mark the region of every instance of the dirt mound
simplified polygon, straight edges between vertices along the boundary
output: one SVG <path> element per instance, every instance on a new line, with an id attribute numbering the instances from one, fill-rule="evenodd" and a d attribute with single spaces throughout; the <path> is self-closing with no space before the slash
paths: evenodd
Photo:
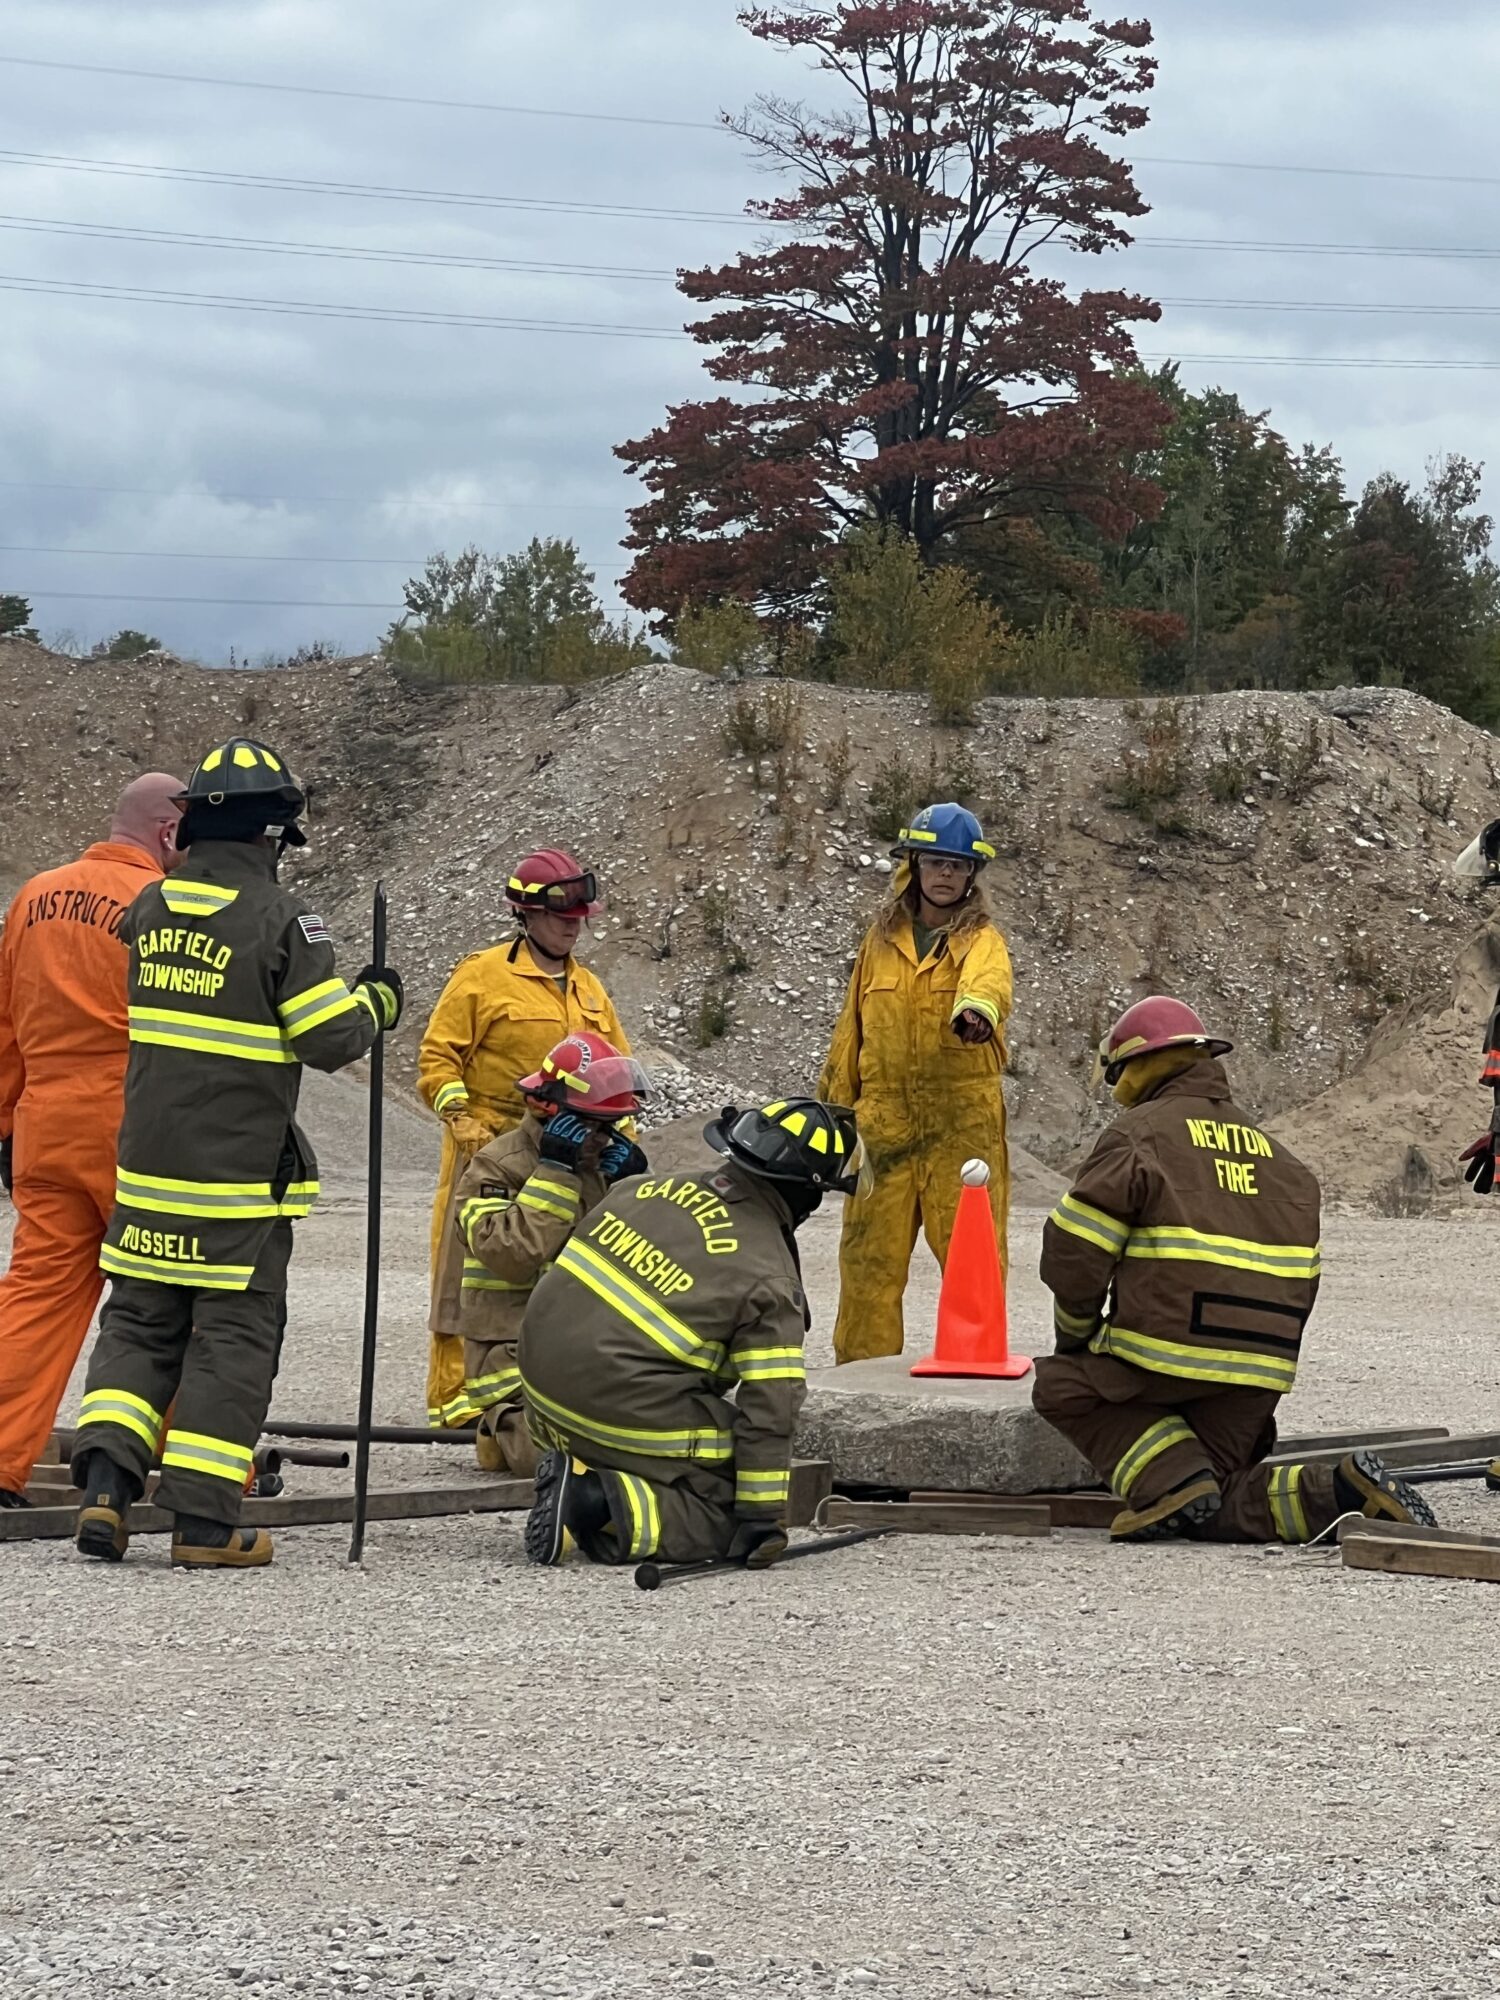
<path id="1" fill-rule="evenodd" d="M 1439 1004 L 1398 1009 L 1375 1029 L 1365 1055 L 1348 1078 L 1277 1121 L 1276 1131 L 1318 1171 L 1331 1195 L 1398 1215 L 1478 1202 L 1463 1182 L 1458 1155 L 1488 1122 L 1492 1099 L 1474 1086 L 1481 1067 L 1484 1033 L 1500 982 L 1500 921 L 1497 917 L 1463 950 L 1448 994 Z"/>
<path id="2" fill-rule="evenodd" d="M 1179 991 L 1237 1039 L 1237 1087 L 1253 1109 L 1271 1115 L 1331 1094 L 1304 1143 L 1337 1160 L 1339 1120 L 1352 1130 L 1356 1071 L 1381 1021 L 1426 1019 L 1481 913 L 1446 865 L 1491 810 L 1498 774 L 1490 736 L 1401 690 L 1231 695 L 1157 703 L 988 701 L 974 730 L 934 730 L 921 698 L 802 684 L 727 685 L 663 663 L 575 691 L 545 686 L 423 690 L 402 685 L 378 659 L 266 672 L 206 670 L 162 657 L 134 663 L 75 662 L 22 642 L 0 642 L 0 775 L 8 805 L 0 840 L 0 891 L 97 836 L 119 787 L 142 767 L 186 770 L 211 740 L 242 729 L 280 744 L 312 785 L 312 846 L 288 876 L 331 920 L 349 970 L 363 962 L 375 877 L 391 892 L 391 953 L 406 975 L 414 1022 L 391 1049 L 396 1084 L 410 1083 L 420 1022 L 456 960 L 508 933 L 501 888 L 514 854 L 542 841 L 572 844 L 601 869 L 610 903 L 587 950 L 664 1085 L 663 1118 L 813 1082 L 859 936 L 889 884 L 887 850 L 902 807 L 921 794 L 972 798 L 1000 853 L 986 880 L 1017 967 L 1010 1098 L 1014 1139 L 1050 1171 L 1066 1167 L 1103 1112 L 1088 1084 L 1088 1050 L 1116 1010 L 1152 988 Z M 1472 1047 L 1448 1074 L 1434 1055 L 1429 1090 L 1473 1115 Z"/>

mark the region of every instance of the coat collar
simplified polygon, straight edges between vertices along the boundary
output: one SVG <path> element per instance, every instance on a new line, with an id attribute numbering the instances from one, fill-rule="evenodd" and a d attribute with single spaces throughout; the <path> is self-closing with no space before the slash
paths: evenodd
<path id="1" fill-rule="evenodd" d="M 1219 1060 L 1206 1058 L 1169 1078 L 1141 1102 L 1154 1103 L 1170 1097 L 1193 1097 L 1215 1101 L 1231 1101 L 1232 1094 L 1225 1069 Z"/>

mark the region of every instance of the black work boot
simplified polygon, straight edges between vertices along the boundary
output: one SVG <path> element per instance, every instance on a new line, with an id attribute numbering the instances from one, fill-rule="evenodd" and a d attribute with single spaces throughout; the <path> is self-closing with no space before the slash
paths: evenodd
<path id="1" fill-rule="evenodd" d="M 274 1550 L 272 1539 L 264 1529 L 236 1526 L 213 1520 L 178 1513 L 174 1518 L 171 1558 L 173 1566 L 216 1568 L 244 1568 L 265 1566 L 271 1562 Z"/>
<path id="2" fill-rule="evenodd" d="M 1404 1481 L 1373 1451 L 1363 1450 L 1349 1454 L 1335 1468 L 1333 1479 L 1336 1502 L 1341 1512 L 1361 1511 L 1367 1518 L 1390 1520 L 1410 1525 L 1437 1526 L 1437 1517 L 1418 1489 Z"/>
<path id="3" fill-rule="evenodd" d="M 29 1508 L 31 1504 L 25 1497 L 23 1493 L 10 1489 L 0 1487 L 0 1510 Z"/>
<path id="4" fill-rule="evenodd" d="M 600 1533 L 609 1522 L 609 1507 L 599 1475 L 562 1451 L 549 1452 L 538 1466 L 533 1507 L 528 1514 L 523 1538 L 528 1561 L 543 1566 L 557 1566 L 576 1544 Z"/>
<path id="5" fill-rule="evenodd" d="M 1222 1506 L 1222 1495 L 1212 1474 L 1204 1473 L 1139 1509 L 1125 1508 L 1111 1523 L 1110 1533 L 1113 1540 L 1143 1541 L 1178 1536 L 1193 1537 L 1212 1521 Z"/>
<path id="6" fill-rule="evenodd" d="M 139 1498 L 141 1487 L 134 1475 L 97 1448 L 86 1455 L 75 1474 L 75 1484 L 81 1485 L 83 1496 L 75 1527 L 75 1542 L 81 1554 L 94 1559 L 117 1562 L 125 1556 L 129 1539 L 126 1523 L 129 1507 Z"/>

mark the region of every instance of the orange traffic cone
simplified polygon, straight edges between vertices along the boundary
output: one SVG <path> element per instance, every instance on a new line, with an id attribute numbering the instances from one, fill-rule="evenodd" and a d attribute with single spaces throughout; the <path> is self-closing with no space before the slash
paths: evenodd
<path id="1" fill-rule="evenodd" d="M 989 1170 L 982 1161 L 970 1161 L 963 1168 L 963 1182 L 941 1287 L 934 1352 L 910 1369 L 911 1376 L 1021 1378 L 1033 1367 L 1029 1356 L 1010 1357 L 1005 1292 L 988 1193 Z"/>

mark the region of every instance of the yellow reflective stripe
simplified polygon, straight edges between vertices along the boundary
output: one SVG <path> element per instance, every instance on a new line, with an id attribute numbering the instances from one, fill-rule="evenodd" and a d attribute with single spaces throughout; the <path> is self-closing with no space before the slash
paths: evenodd
<path id="1" fill-rule="evenodd" d="M 129 1431 L 154 1450 L 164 1420 L 163 1415 L 143 1399 L 129 1392 L 117 1389 L 102 1389 L 88 1392 L 82 1400 L 78 1428 L 93 1424 L 108 1423 Z"/>
<path id="2" fill-rule="evenodd" d="M 546 1418 L 578 1435 L 606 1445 L 615 1445 L 651 1456 L 690 1458 L 701 1460 L 727 1460 L 733 1457 L 733 1433 L 710 1428 L 669 1431 L 656 1431 L 615 1426 L 586 1417 L 549 1398 L 522 1377 L 525 1394 Z"/>
<path id="3" fill-rule="evenodd" d="M 805 1359 L 803 1349 L 799 1346 L 741 1350 L 728 1356 L 728 1365 L 741 1380 L 805 1379 Z"/>
<path id="4" fill-rule="evenodd" d="M 1258 1352 L 1175 1342 L 1106 1324 L 1090 1343 L 1091 1348 L 1151 1371 L 1187 1378 L 1286 1393 L 1295 1383 L 1296 1357 L 1283 1358 Z"/>
<path id="5" fill-rule="evenodd" d="M 334 978 L 278 1004 L 277 1012 L 289 1037 L 294 1038 L 353 1009 L 357 1001 L 341 978 Z"/>
<path id="6" fill-rule="evenodd" d="M 519 1204 L 550 1215 L 566 1222 L 571 1222 L 576 1219 L 578 1212 L 577 1206 L 564 1206 L 552 1200 L 531 1193 L 524 1187 L 516 1198 Z"/>
<path id="7" fill-rule="evenodd" d="M 252 1220 L 276 1217 L 284 1211 L 273 1197 L 270 1183 L 236 1184 L 174 1180 L 136 1174 L 120 1167 L 116 1172 L 116 1206 L 156 1213 L 184 1215 L 214 1219 Z"/>
<path id="8" fill-rule="evenodd" d="M 350 1004 L 364 1006 L 378 1030 L 384 1030 L 386 1023 L 382 1009 L 378 1006 L 375 998 L 368 986 L 361 983 L 350 997 Z"/>
<path id="9" fill-rule="evenodd" d="M 1111 1483 L 1114 1493 L 1123 1500 L 1128 1499 L 1131 1487 L 1152 1462 L 1177 1445 L 1195 1442 L 1195 1434 L 1184 1420 L 1174 1417 L 1160 1420 L 1149 1426 L 1121 1456 L 1117 1463 Z"/>
<path id="10" fill-rule="evenodd" d="M 105 1243 L 100 1252 L 99 1267 L 110 1275 L 206 1289 L 236 1291 L 245 1290 L 254 1274 L 254 1265 L 213 1265 L 149 1258 Z"/>
<path id="11" fill-rule="evenodd" d="M 1268 1498 L 1274 1525 L 1280 1541 L 1296 1544 L 1306 1543 L 1310 1538 L 1300 1490 L 1303 1468 L 1300 1464 L 1272 1468 L 1268 1482 Z"/>
<path id="12" fill-rule="evenodd" d="M 160 892 L 168 910 L 174 915 L 188 917 L 211 917 L 231 905 L 240 893 L 237 889 L 205 882 L 166 881 L 161 885 Z"/>
<path id="13" fill-rule="evenodd" d="M 980 996 L 969 994 L 960 994 L 953 1010 L 954 1018 L 968 1009 L 981 1014 L 994 1027 L 998 1027 L 1000 1020 L 999 1009 L 993 1002 Z"/>
<path id="14" fill-rule="evenodd" d="M 129 1008 L 129 1034 L 131 1042 L 270 1063 L 292 1064 L 298 1061 L 280 1027 L 164 1009 L 133 1006 Z"/>
<path id="15" fill-rule="evenodd" d="M 600 1253 L 574 1239 L 558 1254 L 557 1267 L 579 1280 L 619 1314 L 678 1359 L 695 1368 L 717 1373 L 724 1365 L 724 1347 L 704 1341 L 693 1329 L 670 1313 L 609 1263 Z"/>
<path id="16" fill-rule="evenodd" d="M 1320 1274 L 1320 1246 L 1265 1244 L 1253 1240 L 1202 1232 L 1183 1226 L 1154 1226 L 1133 1231 L 1124 1251 L 1128 1258 L 1206 1262 L 1289 1279 L 1310 1279 Z"/>
<path id="17" fill-rule="evenodd" d="M 481 1407 L 467 1394 L 466 1388 L 461 1390 L 438 1410 L 439 1427 L 457 1428 L 482 1414 Z"/>
<path id="18" fill-rule="evenodd" d="M 485 1265 L 477 1259 L 465 1258 L 460 1289 L 467 1291 L 499 1291 L 515 1293 L 530 1293 L 534 1288 L 535 1281 L 512 1282 L 491 1275 Z"/>
<path id="19" fill-rule="evenodd" d="M 1098 1314 L 1084 1315 L 1070 1314 L 1054 1300 L 1053 1315 L 1055 1328 L 1073 1337 L 1083 1337 L 1091 1335 L 1098 1325 Z"/>
<path id="20" fill-rule="evenodd" d="M 487 1217 L 505 1212 L 512 1204 L 509 1196 L 493 1198 L 471 1197 L 462 1207 L 459 1218 L 460 1231 L 468 1248 L 473 1251 L 473 1233 L 478 1224 Z"/>
<path id="21" fill-rule="evenodd" d="M 434 1108 L 439 1116 L 453 1105 L 461 1101 L 467 1104 L 469 1095 L 466 1085 L 459 1080 L 452 1080 L 441 1086 L 434 1097 Z"/>
<path id="22" fill-rule="evenodd" d="M 570 1185 L 546 1179 L 540 1173 L 533 1173 L 524 1186 L 528 1189 L 539 1190 L 547 1194 L 553 1195 L 576 1208 L 581 1207 L 581 1193 Z"/>
<path id="23" fill-rule="evenodd" d="M 250 1473 L 253 1463 L 253 1450 L 230 1441 L 192 1432 L 179 1431 L 174 1428 L 168 1434 L 162 1457 L 163 1468 L 196 1472 L 242 1486 Z"/>
<path id="24" fill-rule="evenodd" d="M 1085 1203 L 1069 1192 L 1052 1214 L 1050 1220 L 1060 1228 L 1113 1254 L 1119 1254 L 1130 1236 L 1130 1225 Z"/>
<path id="25" fill-rule="evenodd" d="M 521 1385 L 519 1368 L 507 1368 L 483 1376 L 467 1378 L 464 1386 L 465 1392 L 481 1411 L 487 1411 L 517 1394 Z"/>
<path id="26" fill-rule="evenodd" d="M 736 1503 L 778 1504 L 789 1499 L 790 1475 L 788 1470 L 761 1470 L 736 1468 Z"/>
<path id="27" fill-rule="evenodd" d="M 612 1475 L 624 1494 L 630 1519 L 629 1559 L 638 1560 L 654 1554 L 660 1539 L 659 1509 L 654 1491 L 649 1482 L 637 1475 L 617 1472 Z"/>

